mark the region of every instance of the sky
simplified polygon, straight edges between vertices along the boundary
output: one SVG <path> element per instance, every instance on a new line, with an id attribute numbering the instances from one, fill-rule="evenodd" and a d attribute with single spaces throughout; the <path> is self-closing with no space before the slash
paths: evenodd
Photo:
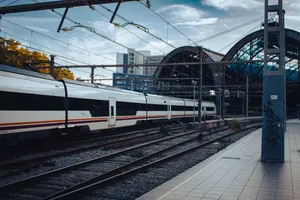
<path id="1" fill-rule="evenodd" d="M 62 65 L 112 64 L 116 64 L 116 52 L 126 53 L 128 48 L 138 50 L 150 50 L 152 55 L 166 55 L 177 47 L 188 45 L 194 45 L 192 41 L 202 40 L 210 36 L 263 16 L 264 12 L 264 0 L 150 0 L 152 9 L 162 17 L 186 35 L 189 39 L 180 33 L 158 16 L 139 2 L 130 2 L 122 3 L 117 13 L 124 18 L 116 17 L 115 22 L 123 26 L 126 22 L 132 22 L 149 31 L 154 37 L 131 25 L 125 26 L 126 30 L 108 22 L 112 14 L 100 6 L 96 5 L 93 10 L 87 6 L 82 7 L 70 8 L 66 17 L 98 33 L 94 34 L 84 28 L 75 27 L 73 22 L 65 20 L 63 27 L 69 29 L 73 27 L 72 31 L 56 33 L 61 17 L 49 10 L 18 13 L 4 15 L 0 21 L 0 36 L 17 40 L 30 49 L 57 55 L 55 59 L 56 63 Z M 262 18 L 261 20 L 237 30 L 198 44 L 212 50 L 225 54 L 234 44 L 247 35 L 261 28 Z M 300 32 L 300 0 L 283 0 L 286 12 L 285 19 L 285 26 Z M 52 0 L 0 0 L 0 6 L 18 5 L 39 2 L 54 1 Z M 111 78 L 114 68 L 108 70 L 96 68 L 95 78 Z M 90 69 L 71 69 L 76 77 L 89 78 Z M 103 4 L 113 11 L 117 4 Z M 56 9 L 58 13 L 63 13 L 65 9 Z M 160 38 L 170 44 L 164 43 L 156 38 Z M 269 0 L 270 4 L 277 2 Z M 114 41 L 122 45 L 117 45 Z"/>

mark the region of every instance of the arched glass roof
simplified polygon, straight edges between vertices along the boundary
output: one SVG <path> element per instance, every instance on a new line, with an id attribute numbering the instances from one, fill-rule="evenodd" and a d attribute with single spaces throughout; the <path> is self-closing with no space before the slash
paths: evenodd
<path id="1" fill-rule="evenodd" d="M 167 55 L 164 58 L 161 63 L 186 63 L 186 65 L 174 66 L 171 65 L 167 66 L 162 66 L 158 67 L 154 75 L 157 80 L 155 83 L 156 89 L 156 93 L 165 95 L 186 98 L 193 98 L 193 91 L 192 80 L 199 80 L 200 70 L 200 65 L 189 65 L 190 62 L 199 62 L 199 53 L 201 52 L 200 47 L 188 46 L 184 46 L 175 49 Z M 214 65 L 210 66 L 204 65 L 202 69 L 202 78 L 203 85 L 220 85 L 218 77 L 214 76 L 219 71 L 218 67 Z M 211 62 L 220 61 L 224 55 L 216 52 L 214 52 L 208 49 L 202 48 L 202 60 L 207 62 Z M 200 92 L 196 91 L 196 98 Z M 196 88 L 199 84 L 199 81 L 197 81 Z"/>
<path id="2" fill-rule="evenodd" d="M 248 35 L 242 39 L 232 47 L 222 60 L 242 61 L 243 60 L 264 60 L 264 40 L 263 36 L 264 32 L 265 31 L 261 30 L 255 32 Z M 294 30 L 286 29 L 286 78 L 288 82 L 295 81 L 299 81 L 299 77 L 300 43 L 300 33 Z M 263 68 L 264 62 L 260 63 L 234 64 L 229 65 L 229 69 L 236 71 L 245 75 L 250 75 L 253 79 L 263 80 Z M 278 36 L 274 34 L 270 36 L 269 42 L 271 46 L 278 47 Z M 270 71 L 277 70 L 277 63 L 270 63 L 268 67 Z"/>

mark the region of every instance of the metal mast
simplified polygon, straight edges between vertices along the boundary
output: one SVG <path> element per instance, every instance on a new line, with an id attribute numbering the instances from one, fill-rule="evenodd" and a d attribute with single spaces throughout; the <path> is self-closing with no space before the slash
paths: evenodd
<path id="1" fill-rule="evenodd" d="M 282 0 L 278 0 L 278 5 L 269 5 L 268 0 L 265 0 L 265 9 L 264 32 L 264 67 L 263 90 L 263 108 L 262 106 L 263 115 L 262 150 L 261 160 L 266 161 L 270 160 L 284 162 L 284 135 L 286 119 L 286 96 L 285 89 L 286 91 L 285 68 L 285 38 L 284 17 L 284 13 Z M 277 36 L 271 38 L 270 33 Z M 269 59 L 274 58 L 274 61 Z"/>

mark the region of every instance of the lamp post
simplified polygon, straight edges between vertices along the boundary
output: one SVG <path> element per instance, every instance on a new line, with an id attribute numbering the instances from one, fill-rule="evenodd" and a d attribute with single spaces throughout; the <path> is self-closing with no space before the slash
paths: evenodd
<path id="1" fill-rule="evenodd" d="M 130 75 L 125 75 L 126 81 L 126 85 L 129 87 L 128 79 L 130 82 L 130 90 L 133 91 L 133 77 L 128 76 Z"/>
<path id="2" fill-rule="evenodd" d="M 179 76 L 182 76 L 183 79 L 183 76 L 189 77 L 189 75 L 185 73 L 176 73 L 178 74 L 174 73 L 173 76 L 176 80 L 177 82 L 178 87 L 176 88 L 175 89 L 180 92 L 181 92 L 182 88 L 182 86 L 181 88 L 178 84 L 180 80 Z M 183 85 L 183 80 L 182 83 Z M 176 82 L 175 83 L 176 85 Z"/>
<path id="3" fill-rule="evenodd" d="M 193 127 L 195 127 L 195 87 L 197 83 L 198 82 L 193 80 L 192 82 L 193 86 L 193 100 L 194 104 L 193 109 Z"/>
<path id="4" fill-rule="evenodd" d="M 245 117 L 245 112 L 244 105 L 245 107 L 244 102 L 244 98 L 245 92 L 242 92 L 242 117 Z"/>
<path id="5" fill-rule="evenodd" d="M 218 88 L 219 92 L 218 91 L 219 97 L 219 113 L 221 119 L 222 117 L 222 88 Z"/>

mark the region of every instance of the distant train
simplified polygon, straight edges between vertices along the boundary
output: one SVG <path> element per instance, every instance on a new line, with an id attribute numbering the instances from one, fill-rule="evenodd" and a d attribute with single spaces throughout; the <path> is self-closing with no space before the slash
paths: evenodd
<path id="1" fill-rule="evenodd" d="M 130 126 L 147 121 L 192 119 L 194 111 L 194 101 L 189 99 L 182 99 L 135 92 L 96 84 L 92 84 L 65 79 L 58 81 L 54 79 L 49 75 L 43 74 L 2 65 L 0 65 L 0 137 L 2 140 L 13 139 L 21 140 L 26 138 L 39 137 L 53 133 L 77 132 L 100 130 Z M 202 101 L 202 115 L 206 115 L 206 117 L 214 118 L 216 114 L 216 108 L 213 102 Z M 198 116 L 198 102 L 195 102 L 195 115 Z"/>

